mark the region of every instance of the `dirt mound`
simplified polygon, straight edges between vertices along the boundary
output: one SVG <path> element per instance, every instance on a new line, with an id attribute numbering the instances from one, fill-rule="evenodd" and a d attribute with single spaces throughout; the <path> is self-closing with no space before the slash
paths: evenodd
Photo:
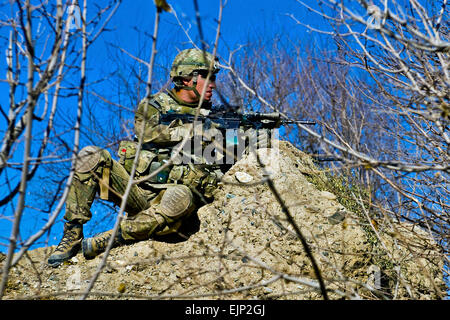
<path id="1" fill-rule="evenodd" d="M 180 235 L 152 240 L 112 249 L 105 265 L 87 299 L 181 298 L 186 299 L 322 299 L 315 273 L 302 245 L 276 199 L 264 181 L 269 175 L 305 238 L 318 264 L 331 299 L 354 298 L 437 299 L 443 287 L 442 275 L 443 263 L 438 251 L 428 233 L 409 224 L 397 223 L 386 226 L 377 225 L 363 215 L 352 212 L 341 204 L 335 194 L 320 190 L 308 179 L 313 176 L 326 180 L 325 176 L 316 169 L 310 158 L 287 142 L 280 142 L 280 149 L 260 150 L 261 160 L 267 165 L 262 169 L 254 155 L 247 156 L 234 165 L 224 177 L 224 183 L 216 192 L 214 202 L 201 208 L 190 219 L 190 227 L 180 230 Z M 47 267 L 46 261 L 53 248 L 41 248 L 29 252 L 11 271 L 4 299 L 28 298 L 75 299 L 85 291 L 102 260 L 103 254 L 92 260 L 85 260 L 81 253 L 58 268 Z"/>

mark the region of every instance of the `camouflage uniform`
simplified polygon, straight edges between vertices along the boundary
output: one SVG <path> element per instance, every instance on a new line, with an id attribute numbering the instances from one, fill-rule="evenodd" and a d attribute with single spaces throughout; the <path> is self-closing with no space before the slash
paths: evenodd
<path id="1" fill-rule="evenodd" d="M 148 239 L 155 234 L 164 234 L 176 230 L 184 218 L 194 211 L 200 202 L 198 195 L 203 199 L 212 199 L 212 192 L 217 184 L 217 173 L 191 164 L 172 165 L 151 177 L 152 173 L 165 164 L 173 147 L 182 141 L 190 129 L 191 124 L 187 124 L 178 119 L 167 125 L 160 124 L 159 115 L 167 112 L 195 114 L 198 103 L 189 104 L 179 99 L 173 89 L 166 92 L 162 92 L 141 101 L 135 114 L 135 141 L 121 141 L 118 151 L 119 161 L 114 160 L 108 151 L 94 146 L 85 147 L 79 153 L 75 168 L 75 174 L 66 202 L 65 224 L 63 239 L 49 260 L 49 264 L 55 266 L 75 255 L 79 250 L 83 236 L 81 226 L 90 220 L 92 215 L 90 209 L 96 194 L 99 193 L 101 198 L 120 206 L 128 182 L 140 139 L 141 148 L 135 171 L 135 179 L 148 179 L 132 186 L 125 205 L 126 217 L 121 223 L 116 244 Z M 178 55 L 173 64 L 171 76 L 175 83 L 178 77 L 188 76 L 187 71 L 192 75 L 192 68 L 209 69 L 211 57 L 198 50 L 185 50 Z M 211 104 L 205 101 L 198 112 L 203 115 L 208 114 Z M 98 248 L 87 247 L 85 251 L 97 253 Z M 99 245 L 87 243 L 85 238 L 83 242 L 83 252 L 86 246 Z M 187 62 L 188 67 L 178 65 L 176 61 Z M 103 242 L 109 239 L 110 232 L 103 237 Z M 196 92 L 196 88 L 185 88 Z"/>
<path id="2" fill-rule="evenodd" d="M 153 226 L 152 218 L 147 222 L 149 212 L 156 212 L 163 215 L 167 221 L 170 216 L 170 222 L 161 232 L 168 232 L 173 223 L 192 212 L 201 202 L 198 195 L 202 195 L 202 199 L 210 200 L 214 189 L 217 185 L 217 173 L 204 166 L 200 166 L 189 164 L 172 165 L 158 174 L 154 178 L 138 185 L 142 190 L 152 192 L 151 210 L 144 210 L 134 216 L 130 216 L 121 224 L 122 234 L 125 239 L 141 240 L 135 235 L 141 234 L 148 238 L 154 230 L 146 230 L 147 226 Z M 190 105 L 179 100 L 173 90 L 159 93 L 149 99 L 144 99 L 139 105 L 135 115 L 135 130 L 138 138 L 143 131 L 142 145 L 144 149 L 141 153 L 136 171 L 136 177 L 141 178 L 149 175 L 164 164 L 164 160 L 168 160 L 174 147 L 179 144 L 190 131 L 191 124 L 186 124 L 179 120 L 174 121 L 168 125 L 159 124 L 157 120 L 158 114 L 171 112 L 195 114 L 197 104 Z M 161 207 L 160 198 L 164 199 L 164 193 L 175 188 L 179 189 L 186 185 L 182 195 L 180 191 L 171 193 L 171 199 L 167 200 L 180 206 L 180 202 L 190 203 L 182 208 L 175 208 L 174 205 L 167 204 Z M 134 157 L 128 158 L 123 156 L 124 150 L 119 148 L 119 152 L 126 168 L 130 168 Z M 208 114 L 210 105 L 206 103 L 207 108 L 200 108 L 201 114 Z M 178 214 L 172 213 L 173 210 L 181 212 Z"/>

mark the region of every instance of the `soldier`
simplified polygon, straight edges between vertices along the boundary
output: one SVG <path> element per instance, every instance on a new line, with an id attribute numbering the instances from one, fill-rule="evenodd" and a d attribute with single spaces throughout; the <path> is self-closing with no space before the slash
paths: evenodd
<path id="1" fill-rule="evenodd" d="M 171 69 L 170 76 L 174 84 L 173 89 L 158 93 L 141 101 L 135 114 L 135 141 L 121 141 L 118 152 L 119 160 L 114 160 L 108 151 L 94 146 L 87 146 L 80 151 L 75 167 L 75 174 L 66 202 L 65 222 L 62 240 L 48 260 L 49 265 L 56 267 L 77 254 L 81 247 L 85 258 L 92 258 L 105 251 L 113 230 L 107 231 L 91 238 L 83 239 L 83 225 L 91 219 L 90 208 L 98 191 L 101 198 L 120 206 L 130 175 L 138 144 L 142 147 L 137 162 L 134 179 L 145 179 L 140 183 L 132 186 L 125 205 L 126 218 L 122 220 L 113 242 L 113 246 L 149 239 L 154 236 L 176 231 L 182 221 L 192 213 L 200 204 L 200 198 L 208 200 L 212 199 L 212 192 L 217 185 L 217 178 L 220 172 L 190 164 L 181 164 L 168 166 L 164 170 L 160 169 L 170 157 L 172 149 L 189 133 L 191 124 L 187 124 L 178 119 L 168 125 L 160 124 L 159 114 L 170 112 L 195 114 L 203 93 L 203 101 L 198 112 L 206 116 L 210 111 L 213 91 L 216 87 L 215 80 L 216 74 L 219 70 L 217 59 L 209 53 L 196 49 L 188 49 L 180 52 L 175 58 Z"/>

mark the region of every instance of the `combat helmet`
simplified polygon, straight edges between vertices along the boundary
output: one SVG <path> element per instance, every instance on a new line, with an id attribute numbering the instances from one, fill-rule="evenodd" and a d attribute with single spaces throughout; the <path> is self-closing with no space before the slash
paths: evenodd
<path id="1" fill-rule="evenodd" d="M 211 72 L 214 76 L 219 70 L 218 59 L 211 54 L 205 51 L 197 49 L 187 49 L 180 52 L 174 59 L 171 69 L 170 76 L 177 90 L 178 89 L 190 90 L 194 92 L 198 99 L 200 99 L 200 94 L 196 88 L 198 76 L 200 72 L 209 71 L 211 67 Z M 182 79 L 192 77 L 193 81 L 193 86 L 188 86 L 184 85 Z"/>
<path id="2" fill-rule="evenodd" d="M 209 70 L 210 66 L 212 67 L 211 73 L 215 74 L 219 71 L 218 58 L 207 52 L 199 49 L 187 49 L 180 52 L 175 58 L 172 65 L 170 73 L 170 77 L 174 80 L 180 77 L 184 77 L 193 76 L 196 71 L 205 70 Z"/>

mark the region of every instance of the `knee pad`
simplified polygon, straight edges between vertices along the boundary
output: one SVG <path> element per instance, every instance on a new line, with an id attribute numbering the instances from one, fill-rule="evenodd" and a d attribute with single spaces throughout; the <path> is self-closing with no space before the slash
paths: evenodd
<path id="1" fill-rule="evenodd" d="M 94 146 L 86 146 L 79 152 L 75 166 L 75 171 L 82 177 L 84 174 L 87 178 L 92 177 L 92 173 L 95 172 L 102 175 L 100 177 L 100 197 L 106 200 L 108 197 L 108 189 L 109 185 L 110 169 L 112 165 L 112 159 L 110 154 L 107 150 Z M 96 172 L 101 165 L 102 171 Z"/>
<path id="2" fill-rule="evenodd" d="M 75 166 L 75 171 L 79 173 L 86 173 L 91 172 L 96 170 L 100 163 L 111 163 L 111 156 L 108 151 L 95 146 L 87 146 L 82 149 L 78 154 L 77 159 Z"/>
<path id="3" fill-rule="evenodd" d="M 192 211 L 194 207 L 192 191 L 187 186 L 183 185 L 175 185 L 173 186 L 169 186 L 162 196 L 161 201 L 159 207 L 159 211 L 163 214 L 171 219 L 175 220 L 180 218 L 186 215 Z"/>

